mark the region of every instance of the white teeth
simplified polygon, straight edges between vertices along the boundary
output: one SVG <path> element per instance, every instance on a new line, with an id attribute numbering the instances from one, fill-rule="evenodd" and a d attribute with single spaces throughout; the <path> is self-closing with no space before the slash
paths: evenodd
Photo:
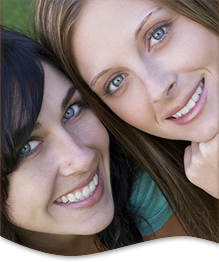
<path id="1" fill-rule="evenodd" d="M 177 117 L 179 117 L 183 115 L 179 112 L 177 113 L 176 114 Z"/>
<path id="2" fill-rule="evenodd" d="M 204 84 L 205 83 L 201 82 L 195 92 L 190 100 L 186 105 L 186 106 L 181 109 L 180 111 L 173 115 L 171 116 L 174 118 L 178 118 L 188 113 L 195 105 L 199 98 L 199 96 L 202 92 L 202 87 L 203 89 Z"/>
<path id="3" fill-rule="evenodd" d="M 71 193 L 67 195 L 69 202 L 75 202 L 76 200 L 76 198 L 74 194 L 72 193 Z"/>
<path id="4" fill-rule="evenodd" d="M 192 97 L 192 100 L 196 102 L 197 102 L 197 101 L 199 98 L 199 94 L 195 92 Z"/>
<path id="5" fill-rule="evenodd" d="M 97 185 L 98 183 L 98 178 L 97 174 L 95 174 L 94 179 L 94 184 Z"/>
<path id="6" fill-rule="evenodd" d="M 62 201 L 62 199 L 60 198 L 56 200 L 56 202 L 61 203 Z"/>
<path id="7" fill-rule="evenodd" d="M 196 93 L 201 94 L 202 90 L 202 86 L 201 88 L 200 84 L 196 91 Z"/>
<path id="8" fill-rule="evenodd" d="M 89 185 L 89 188 L 91 192 L 95 190 L 96 187 L 93 181 L 91 181 Z"/>
<path id="9" fill-rule="evenodd" d="M 180 111 L 181 115 L 184 115 L 189 112 L 190 109 L 189 109 L 187 105 L 182 109 Z"/>
<path id="10" fill-rule="evenodd" d="M 92 181 L 86 186 L 82 189 L 82 193 L 81 191 L 77 191 L 75 194 L 71 193 L 66 196 L 62 196 L 62 197 L 57 199 L 56 202 L 59 203 L 70 203 L 77 202 L 83 200 L 87 198 L 91 195 L 92 195 L 95 190 L 97 185 L 98 185 L 98 176 L 96 173 Z"/>
<path id="11" fill-rule="evenodd" d="M 63 203 L 67 203 L 68 202 L 68 198 L 66 196 L 62 196 L 64 197 L 61 197 L 61 199 Z"/>
<path id="12" fill-rule="evenodd" d="M 188 109 L 189 111 L 191 109 L 195 106 L 196 102 L 195 101 L 191 99 L 187 104 L 186 106 Z"/>
<path id="13" fill-rule="evenodd" d="M 79 200 L 84 200 L 85 198 L 81 192 L 79 191 L 78 190 L 75 194 L 75 197 Z"/>
<path id="14" fill-rule="evenodd" d="M 83 187 L 82 193 L 85 198 L 87 198 L 90 194 L 91 192 L 89 188 L 88 187 L 87 185 L 84 189 Z"/>

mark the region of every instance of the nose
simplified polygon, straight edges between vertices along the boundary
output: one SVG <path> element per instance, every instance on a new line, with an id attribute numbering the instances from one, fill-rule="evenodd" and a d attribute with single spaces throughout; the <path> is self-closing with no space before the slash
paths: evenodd
<path id="1" fill-rule="evenodd" d="M 151 103 L 155 103 L 164 102 L 171 98 L 174 91 L 176 87 L 176 75 L 170 71 L 167 70 L 167 68 L 151 64 L 147 65 L 144 64 L 144 65 L 140 71 L 139 75 L 140 79 L 143 84 L 146 94 Z"/>
<path id="2" fill-rule="evenodd" d="M 78 137 L 76 138 L 71 134 L 64 130 L 64 132 L 60 132 L 56 137 L 55 140 L 56 140 L 55 144 L 54 153 L 55 157 L 53 161 L 57 161 L 58 170 L 58 174 L 62 176 L 68 176 L 76 174 L 80 174 L 89 171 L 95 159 L 95 154 L 93 150 L 82 143 L 84 142 L 78 139 Z"/>

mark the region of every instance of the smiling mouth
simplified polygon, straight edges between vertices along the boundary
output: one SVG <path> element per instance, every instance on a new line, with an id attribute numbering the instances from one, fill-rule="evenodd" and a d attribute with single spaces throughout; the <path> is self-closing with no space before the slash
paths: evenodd
<path id="1" fill-rule="evenodd" d="M 65 203 L 63 204 L 78 202 L 83 200 L 89 197 L 93 194 L 95 190 L 97 185 L 98 185 L 98 176 L 99 175 L 95 174 L 91 182 L 80 190 L 78 190 L 74 193 L 70 193 L 66 195 L 64 195 L 59 198 L 54 202 L 59 203 Z"/>
<path id="2" fill-rule="evenodd" d="M 197 102 L 199 99 L 200 95 L 202 92 L 204 84 L 204 80 L 203 78 L 195 92 L 192 96 L 192 97 L 186 105 L 185 107 L 184 107 L 175 114 L 170 117 L 177 119 L 185 115 L 191 111 L 195 106 Z"/>

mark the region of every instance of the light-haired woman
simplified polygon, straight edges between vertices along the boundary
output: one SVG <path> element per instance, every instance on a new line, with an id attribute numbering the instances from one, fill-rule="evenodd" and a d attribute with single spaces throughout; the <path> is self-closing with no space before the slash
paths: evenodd
<path id="1" fill-rule="evenodd" d="M 218 197 L 218 171 L 217 154 L 218 136 L 217 132 L 218 124 L 215 120 L 218 113 L 217 95 L 213 96 L 213 108 L 211 128 L 198 128 L 190 134 L 184 126 L 182 135 L 169 133 L 172 125 L 188 121 L 189 116 L 181 120 L 174 116 L 190 101 L 184 93 L 189 82 L 189 72 L 193 75 L 194 71 L 192 66 L 185 71 L 185 78 L 178 75 L 178 83 L 175 77 L 185 65 L 189 66 L 185 59 L 190 59 L 190 63 L 198 63 L 201 59 L 198 55 L 193 59 L 190 48 L 184 56 L 180 57 L 182 50 L 181 45 L 191 44 L 195 51 L 202 50 L 207 43 L 208 35 L 211 41 L 208 48 L 212 58 L 212 66 L 203 69 L 202 73 L 191 81 L 191 96 L 198 98 L 203 87 L 209 82 L 215 90 L 211 95 L 218 92 L 218 77 L 215 73 L 217 69 L 218 39 L 218 0 L 208 1 L 204 0 L 194 1 L 187 0 L 165 1 L 112 1 L 93 1 L 37 0 L 35 14 L 35 24 L 36 30 L 42 43 L 54 51 L 59 58 L 64 64 L 70 76 L 74 78 L 79 89 L 100 118 L 111 131 L 147 171 L 166 197 L 171 206 L 175 209 L 179 220 L 189 234 L 218 242 L 218 201 L 213 197 Z M 156 123 L 160 120 L 155 118 L 155 128 L 150 129 L 150 118 L 155 112 L 138 107 L 143 105 L 150 109 L 152 103 L 167 118 L 175 118 L 169 127 L 164 130 L 160 127 L 156 128 Z M 173 57 L 169 55 L 149 57 L 168 47 L 169 40 L 178 41 L 181 35 L 183 40 L 172 51 L 178 50 Z M 162 111 L 159 94 L 164 95 L 168 101 L 177 94 L 179 98 L 175 100 L 174 111 L 170 107 L 168 112 Z M 117 88 L 127 80 L 125 87 L 129 87 L 134 93 L 125 97 L 124 89 Z M 156 89 L 144 91 L 146 81 Z M 209 146 L 213 151 L 212 157 L 206 157 L 202 150 L 209 153 Z M 200 142 L 202 146 L 200 152 L 199 139 L 202 134 L 206 136 Z M 177 92 L 176 83 L 184 88 L 180 89 L 181 94 Z M 207 35 L 200 41 L 200 35 L 204 31 Z M 197 107 L 190 114 L 191 118 L 198 111 Z M 210 146 L 206 145 L 207 139 L 212 140 Z M 108 95 L 107 90 L 117 95 L 113 96 Z M 144 104 L 145 93 L 149 102 Z M 185 167 L 183 161 L 186 148 Z M 161 136 L 168 139 L 158 138 L 153 135 Z M 186 174 L 192 182 L 187 179 L 184 172 L 186 168 Z M 178 68 L 174 66 L 174 62 L 178 62 Z M 208 81 L 206 74 L 212 75 Z M 184 100 L 180 102 L 180 94 Z M 138 118 L 141 113 L 144 118 Z M 188 35 L 187 29 L 192 31 Z M 133 102 L 135 98 L 140 102 Z M 181 105 L 177 107 L 177 100 Z M 193 165 L 198 161 L 199 165 Z M 165 61 L 169 61 L 165 66 Z"/>

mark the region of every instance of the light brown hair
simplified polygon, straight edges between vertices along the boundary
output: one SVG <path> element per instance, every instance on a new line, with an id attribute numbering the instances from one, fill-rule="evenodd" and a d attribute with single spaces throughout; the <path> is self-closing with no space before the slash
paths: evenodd
<path id="1" fill-rule="evenodd" d="M 65 66 L 68 73 L 77 86 L 80 91 L 101 120 L 106 126 L 149 174 L 163 193 L 184 229 L 189 235 L 218 242 L 219 241 L 218 226 L 218 201 L 205 192 L 201 189 L 193 185 L 185 176 L 183 160 L 184 150 L 188 143 L 181 141 L 174 141 L 155 137 L 136 129 L 120 119 L 107 107 L 89 87 L 81 77 L 74 63 L 73 55 L 71 51 L 70 40 L 74 35 L 74 28 L 77 22 L 77 18 L 86 0 L 37 0 L 35 8 L 35 31 L 41 42 L 54 52 Z M 205 26 L 216 34 L 219 35 L 218 10 L 218 0 L 161 0 L 157 1 L 166 5 L 177 12 L 186 16 Z"/>

